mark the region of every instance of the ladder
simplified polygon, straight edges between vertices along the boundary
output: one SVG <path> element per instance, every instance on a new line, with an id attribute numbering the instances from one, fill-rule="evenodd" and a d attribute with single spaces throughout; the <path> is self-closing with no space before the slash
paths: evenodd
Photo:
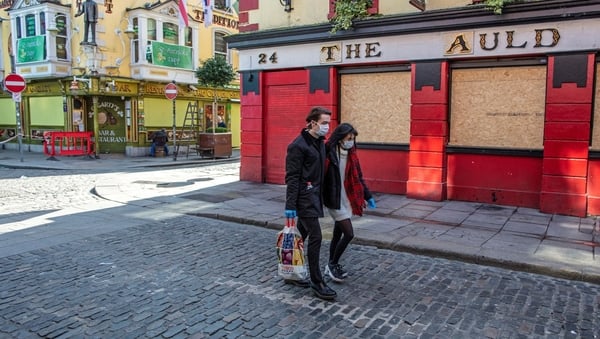
<path id="1" fill-rule="evenodd" d="M 190 150 L 190 146 L 196 147 L 200 125 L 199 124 L 199 117 L 198 102 L 190 102 L 188 104 L 182 128 L 178 134 L 178 142 L 174 154 L 174 160 L 176 160 L 181 146 L 186 146 L 186 158 L 190 157 L 189 156 Z"/>

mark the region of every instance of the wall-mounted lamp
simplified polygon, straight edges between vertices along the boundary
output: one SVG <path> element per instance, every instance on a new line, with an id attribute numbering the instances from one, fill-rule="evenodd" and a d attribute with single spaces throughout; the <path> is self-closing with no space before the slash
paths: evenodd
<path id="1" fill-rule="evenodd" d="M 292 0 L 279 0 L 280 4 L 284 7 L 284 11 L 287 12 L 291 12 L 293 10 L 292 5 Z"/>
<path id="2" fill-rule="evenodd" d="M 109 82 L 106 82 L 105 87 L 105 92 L 117 91 L 116 90 L 116 84 L 114 80 L 113 80 Z"/>
<path id="3" fill-rule="evenodd" d="M 188 88 L 193 91 L 197 91 L 198 90 L 197 87 L 196 87 L 193 85 L 188 85 Z"/>
<path id="4" fill-rule="evenodd" d="M 86 83 L 87 87 L 87 89 L 91 88 L 91 79 L 78 77 L 74 76 L 70 86 L 70 90 L 72 91 L 76 91 L 80 90 L 80 88 L 79 83 L 81 82 Z"/>
<path id="5" fill-rule="evenodd" d="M 121 30 L 121 28 L 116 28 L 115 31 L 116 34 L 119 35 L 123 32 L 131 39 L 133 38 L 136 32 L 133 25 L 131 21 L 128 17 L 123 17 L 120 22 L 126 21 L 127 23 L 127 25 L 124 31 Z"/>

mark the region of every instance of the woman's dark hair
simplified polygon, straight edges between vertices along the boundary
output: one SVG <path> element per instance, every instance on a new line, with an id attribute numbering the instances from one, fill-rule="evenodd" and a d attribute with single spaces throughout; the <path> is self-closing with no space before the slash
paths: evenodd
<path id="1" fill-rule="evenodd" d="M 346 135 L 350 134 L 354 134 L 355 138 L 358 134 L 357 130 L 350 124 L 348 123 L 342 123 L 335 128 L 331 135 L 328 139 L 325 146 L 329 149 L 332 147 L 337 145 Z"/>

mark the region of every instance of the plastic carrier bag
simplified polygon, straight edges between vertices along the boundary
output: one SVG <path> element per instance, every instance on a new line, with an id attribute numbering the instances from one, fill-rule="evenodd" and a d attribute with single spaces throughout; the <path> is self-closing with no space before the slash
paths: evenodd
<path id="1" fill-rule="evenodd" d="M 283 230 L 277 233 L 277 243 L 276 247 L 278 260 L 278 275 L 287 280 L 303 280 L 307 278 L 308 274 L 304 253 L 304 245 L 302 237 L 295 225 L 295 218 L 286 218 L 286 224 Z"/>

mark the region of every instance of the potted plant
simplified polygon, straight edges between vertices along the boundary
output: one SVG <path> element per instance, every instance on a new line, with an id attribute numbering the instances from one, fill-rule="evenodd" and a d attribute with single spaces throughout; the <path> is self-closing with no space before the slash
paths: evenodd
<path id="1" fill-rule="evenodd" d="M 373 4 L 371 0 L 335 0 L 335 14 L 331 20 L 332 26 L 330 33 L 334 34 L 338 31 L 343 30 L 347 30 L 351 28 L 354 20 L 360 20 L 365 18 L 369 15 L 368 10 Z"/>
<path id="2" fill-rule="evenodd" d="M 221 56 L 215 56 L 204 61 L 196 71 L 196 75 L 199 85 L 205 86 L 213 89 L 213 96 L 212 111 L 214 115 L 217 111 L 217 89 L 222 88 L 231 83 L 236 77 L 236 73 L 230 64 Z M 204 150 L 211 149 L 213 157 L 231 156 L 232 152 L 231 137 L 231 133 L 225 128 L 217 127 L 215 118 L 213 116 L 212 122 L 212 126 L 207 129 L 207 133 L 200 133 L 198 141 L 198 150 Z"/>

